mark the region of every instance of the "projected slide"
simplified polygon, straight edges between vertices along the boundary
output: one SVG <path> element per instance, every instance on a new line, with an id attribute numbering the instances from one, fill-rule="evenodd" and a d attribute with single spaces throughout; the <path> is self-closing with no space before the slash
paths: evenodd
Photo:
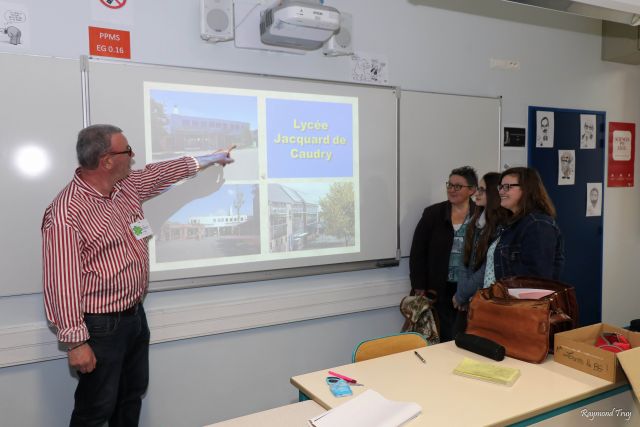
<path id="1" fill-rule="evenodd" d="M 358 98 L 298 93 L 145 82 L 145 150 L 147 163 L 187 155 L 196 156 L 236 145 L 232 155 L 236 162 L 224 168 L 209 168 L 194 178 L 178 185 L 145 208 L 154 232 L 150 245 L 151 271 L 159 271 L 360 252 L 360 214 L 358 170 Z"/>

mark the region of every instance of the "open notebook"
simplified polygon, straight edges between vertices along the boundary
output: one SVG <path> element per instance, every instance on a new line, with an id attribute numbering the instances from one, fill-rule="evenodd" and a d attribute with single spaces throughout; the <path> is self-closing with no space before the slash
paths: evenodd
<path id="1" fill-rule="evenodd" d="M 421 408 L 417 403 L 392 401 L 385 398 L 377 392 L 369 389 L 348 401 L 332 409 L 309 420 L 309 425 L 315 427 L 398 427 L 421 414 Z"/>

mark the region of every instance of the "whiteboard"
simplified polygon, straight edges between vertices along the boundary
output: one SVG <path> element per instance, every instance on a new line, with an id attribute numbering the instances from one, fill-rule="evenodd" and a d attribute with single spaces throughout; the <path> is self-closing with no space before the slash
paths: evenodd
<path id="1" fill-rule="evenodd" d="M 451 169 L 464 164 L 474 165 L 480 174 L 498 167 L 500 99 L 402 91 L 398 108 L 395 90 L 384 87 L 377 88 L 315 81 L 316 88 L 329 88 L 342 94 L 347 90 L 373 96 L 361 104 L 369 107 L 366 124 L 376 124 L 384 118 L 385 127 L 362 125 L 362 157 L 373 165 L 371 178 L 361 178 L 361 182 L 372 184 L 363 191 L 362 203 L 372 215 L 374 223 L 383 224 L 376 232 L 363 233 L 362 245 L 373 250 L 366 258 L 394 258 L 399 236 L 403 257 L 408 255 L 413 231 L 424 207 L 445 199 L 444 183 Z M 0 106 L 2 117 L 0 156 L 0 178 L 4 189 L 2 217 L 6 232 L 0 240 L 0 266 L 3 276 L 0 286 L 0 296 L 40 293 L 42 289 L 41 242 L 40 227 L 44 209 L 71 179 L 76 166 L 75 141 L 83 119 L 80 66 L 77 60 L 7 54 L 0 54 L 0 64 L 5 78 L 0 81 L 0 91 L 6 100 Z M 230 74 L 193 70 L 137 66 L 130 64 L 90 64 L 91 100 L 91 118 L 93 122 L 113 122 L 123 127 L 136 151 L 143 150 L 139 145 L 144 137 L 142 110 L 135 105 L 136 97 L 141 96 L 134 80 L 128 80 L 131 74 L 142 73 L 149 68 L 159 73 L 156 77 L 174 79 L 187 73 L 205 81 L 213 76 L 235 76 Z M 276 89 L 290 84 L 303 86 L 306 91 L 308 81 L 254 76 L 256 81 Z M 182 279 L 181 286 L 198 285 L 193 279 Z M 40 165 L 35 170 L 21 169 L 25 158 L 27 165 Z M 316 267 L 315 273 L 324 273 L 321 265 Z M 161 289 L 157 281 L 151 288 Z M 337 266 L 343 259 L 333 259 Z"/>
<path id="2" fill-rule="evenodd" d="M 457 167 L 468 165 L 475 168 L 479 177 L 490 171 L 499 171 L 501 102 L 500 98 L 464 96 L 413 91 L 402 91 L 400 102 L 400 193 L 400 244 L 402 256 L 409 256 L 413 233 L 425 207 L 446 200 L 445 184 L 451 170 Z"/>
<path id="3" fill-rule="evenodd" d="M 0 296 L 37 293 L 42 291 L 41 233 L 40 228 L 44 210 L 57 194 L 72 178 L 77 163 L 75 155 L 75 142 L 78 130 L 82 127 L 82 111 L 79 61 L 9 54 L 0 54 L 0 67 L 3 77 L 0 81 L 0 91 L 2 98 L 0 105 L 1 124 L 0 129 L 0 178 L 2 185 L 2 206 L 0 218 L 5 227 L 0 242 L 0 271 L 2 275 L 0 282 Z"/>
<path id="4" fill-rule="evenodd" d="M 254 208 L 251 212 L 260 212 L 260 224 L 256 239 L 262 241 L 251 253 L 226 257 L 225 250 L 214 251 L 222 245 L 214 242 L 202 251 L 215 254 L 208 257 L 195 252 L 205 245 L 201 241 L 184 239 L 174 244 L 179 261 L 154 266 L 153 256 L 160 253 L 162 243 L 155 232 L 156 250 L 150 245 L 151 269 L 151 289 L 167 289 L 214 284 L 226 275 L 238 275 L 225 281 L 262 280 L 277 277 L 275 272 L 298 268 L 315 268 L 312 273 L 331 272 L 327 268 L 318 270 L 318 266 L 331 266 L 370 261 L 395 259 L 398 250 L 397 227 L 397 97 L 395 88 L 192 69 L 90 60 L 89 68 L 91 123 L 112 123 L 122 128 L 136 154 L 136 168 L 142 167 L 145 161 L 154 161 L 149 152 L 155 152 L 149 144 L 150 126 L 145 127 L 145 99 L 153 87 L 168 91 L 175 95 L 163 108 L 166 122 L 173 123 L 176 116 L 182 121 L 194 121 L 196 116 L 216 120 L 230 112 L 204 110 L 224 99 L 231 105 L 236 99 L 214 97 L 223 96 L 256 98 L 255 128 L 256 172 L 236 173 L 252 158 L 247 152 L 253 148 L 235 151 L 237 162 L 224 169 L 224 185 L 210 197 L 216 197 L 241 185 L 255 185 L 256 190 L 244 192 L 259 199 L 259 209 Z M 273 221 L 264 218 L 264 212 L 273 212 L 271 193 L 263 190 L 273 182 L 288 186 L 297 185 L 290 175 L 272 181 L 271 159 L 264 165 L 272 139 L 267 136 L 272 125 L 283 125 L 270 118 L 286 107 L 282 103 L 297 102 L 300 107 L 319 101 L 318 116 L 330 115 L 329 110 L 341 107 L 334 99 L 350 99 L 357 111 L 353 124 L 359 143 L 353 174 L 359 186 L 355 203 L 358 248 L 350 252 L 332 248 L 309 251 L 309 255 L 298 255 L 304 251 L 290 250 L 283 256 L 272 248 Z M 174 203 L 174 195 L 185 190 L 179 186 L 145 204 L 145 214 L 157 212 Z M 203 101 L 198 97 L 198 105 L 207 105 L 194 113 L 195 107 L 185 108 L 185 94 L 192 96 L 212 96 Z M 272 110 L 267 108 L 272 99 L 285 100 Z M 297 186 L 316 185 L 320 180 L 310 182 L 304 177 Z M 307 164 L 299 162 L 294 172 L 303 174 Z M 164 229 L 176 223 L 164 219 L 158 226 Z M 195 198 L 180 209 L 188 209 L 197 202 Z M 226 237 L 217 235 L 204 238 L 219 241 Z M 192 226 L 192 217 L 186 219 L 183 227 Z M 329 120 L 330 128 L 336 128 L 335 123 Z M 292 117 L 303 113 L 294 110 Z M 205 122 L 195 125 L 209 127 Z M 195 196 L 197 190 L 188 190 Z"/>

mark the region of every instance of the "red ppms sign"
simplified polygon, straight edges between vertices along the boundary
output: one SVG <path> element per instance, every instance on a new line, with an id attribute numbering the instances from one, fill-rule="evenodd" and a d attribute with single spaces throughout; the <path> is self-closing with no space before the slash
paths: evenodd
<path id="1" fill-rule="evenodd" d="M 91 56 L 113 57 L 116 58 L 131 59 L 130 36 L 130 31 L 125 31 L 105 28 L 93 27 L 89 27 L 89 41 L 90 47 L 89 51 Z"/>

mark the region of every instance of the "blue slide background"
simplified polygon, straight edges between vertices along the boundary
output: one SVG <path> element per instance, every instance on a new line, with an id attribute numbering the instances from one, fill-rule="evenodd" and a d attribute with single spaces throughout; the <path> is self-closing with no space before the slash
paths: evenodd
<path id="1" fill-rule="evenodd" d="M 266 99 L 268 176 L 274 178 L 348 177 L 353 177 L 353 140 L 352 105 L 341 103 L 272 99 Z M 309 144 L 305 145 L 293 144 L 275 144 L 278 134 L 285 136 L 323 137 L 329 134 L 330 140 L 329 145 L 321 144 Z M 326 158 L 310 159 L 292 158 L 290 153 L 292 149 L 309 152 L 319 150 L 332 152 L 332 158 L 329 162 Z M 307 130 L 303 132 L 299 129 L 293 129 L 294 118 L 299 123 L 303 121 L 316 122 L 326 122 L 329 126 L 327 131 L 319 130 Z M 346 139 L 346 145 L 333 145 L 333 139 L 336 135 Z"/>

